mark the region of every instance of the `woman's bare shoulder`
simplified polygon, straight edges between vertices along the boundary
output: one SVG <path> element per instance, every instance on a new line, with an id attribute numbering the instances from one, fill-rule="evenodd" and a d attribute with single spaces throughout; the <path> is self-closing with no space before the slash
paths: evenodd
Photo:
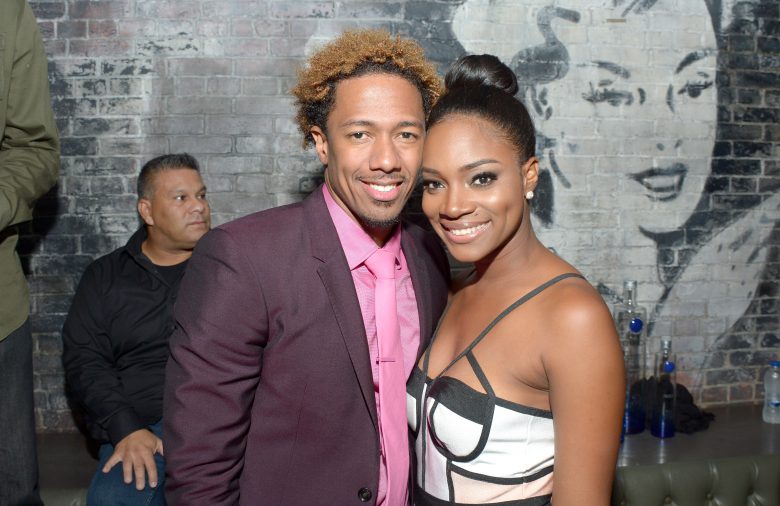
<path id="1" fill-rule="evenodd" d="M 546 319 L 550 324 L 551 335 L 557 336 L 557 340 L 570 341 L 576 339 L 586 339 L 593 343 L 593 338 L 600 339 L 607 338 L 611 341 L 616 341 L 614 325 L 610 311 L 600 294 L 585 278 L 573 277 L 560 282 L 548 301 L 545 308 L 547 315 Z"/>

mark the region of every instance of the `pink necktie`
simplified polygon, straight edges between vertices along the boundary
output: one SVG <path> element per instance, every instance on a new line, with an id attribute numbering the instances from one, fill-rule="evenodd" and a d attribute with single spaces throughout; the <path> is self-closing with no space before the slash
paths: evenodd
<path id="1" fill-rule="evenodd" d="M 365 261 L 365 265 L 375 277 L 375 314 L 379 355 L 376 359 L 378 364 L 379 376 L 379 416 L 381 445 L 387 471 L 387 493 L 385 502 L 386 506 L 401 506 L 407 504 L 407 484 L 409 472 L 409 462 L 406 408 L 406 376 L 404 372 L 403 355 L 396 307 L 395 255 L 389 251 L 378 249 Z"/>

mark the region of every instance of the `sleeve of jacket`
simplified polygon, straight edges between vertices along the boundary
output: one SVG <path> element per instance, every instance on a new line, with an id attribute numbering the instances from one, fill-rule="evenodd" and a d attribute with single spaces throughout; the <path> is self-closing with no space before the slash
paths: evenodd
<path id="1" fill-rule="evenodd" d="M 239 503 L 239 477 L 242 470 L 252 408 L 261 372 L 263 352 L 268 333 L 268 315 L 260 281 L 243 249 L 239 247 L 227 231 L 219 228 L 211 231 L 199 241 L 183 278 L 175 308 L 176 328 L 170 340 L 170 355 L 166 370 L 163 424 L 166 464 L 166 496 L 170 504 L 190 504 L 231 505 Z"/>
<path id="2" fill-rule="evenodd" d="M 115 445 L 130 433 L 147 426 L 136 413 L 125 393 L 115 361 L 110 337 L 107 330 L 108 317 L 104 308 L 106 279 L 108 275 L 99 263 L 93 263 L 86 270 L 79 284 L 63 327 L 63 363 L 69 390 L 86 410 L 90 420 L 106 433 L 111 443 Z"/>
<path id="3" fill-rule="evenodd" d="M 5 107 L 6 118 L 0 146 L 0 230 L 31 219 L 34 202 L 55 184 L 59 165 L 59 143 L 51 106 L 48 85 L 47 61 L 42 41 L 35 18 L 27 2 L 17 2 L 22 4 L 15 32 L 10 33 L 13 37 L 4 39 L 0 55 L 4 60 L 2 70 L 9 71 L 4 62 L 10 56 L 12 60 L 9 76 L 0 75 L 0 83 L 8 83 L 8 93 L 0 105 Z M 3 84 L 0 90 L 7 89 Z"/>

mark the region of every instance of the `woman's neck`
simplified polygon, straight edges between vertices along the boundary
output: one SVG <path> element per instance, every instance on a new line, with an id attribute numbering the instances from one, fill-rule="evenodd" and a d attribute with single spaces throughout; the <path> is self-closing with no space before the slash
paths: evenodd
<path id="1" fill-rule="evenodd" d="M 529 226 L 526 230 L 521 230 L 511 240 L 488 256 L 475 264 L 476 274 L 474 282 L 489 285 L 506 283 L 527 276 L 535 271 L 534 267 L 546 249 Z"/>

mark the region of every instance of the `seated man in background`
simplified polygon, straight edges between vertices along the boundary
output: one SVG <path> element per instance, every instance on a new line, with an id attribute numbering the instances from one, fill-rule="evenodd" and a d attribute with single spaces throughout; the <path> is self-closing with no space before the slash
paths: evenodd
<path id="1" fill-rule="evenodd" d="M 188 154 L 172 154 L 154 158 L 144 165 L 138 177 L 138 212 L 144 224 L 129 240 L 126 245 L 98 259 L 88 266 L 80 281 L 63 329 L 63 359 L 69 392 L 85 410 L 91 435 L 101 443 L 98 468 L 88 491 L 88 505 L 165 504 L 163 487 L 165 475 L 160 427 L 165 368 L 168 357 L 168 340 L 174 325 L 173 308 L 182 275 L 196 243 L 210 229 L 210 210 L 197 161 Z"/>

